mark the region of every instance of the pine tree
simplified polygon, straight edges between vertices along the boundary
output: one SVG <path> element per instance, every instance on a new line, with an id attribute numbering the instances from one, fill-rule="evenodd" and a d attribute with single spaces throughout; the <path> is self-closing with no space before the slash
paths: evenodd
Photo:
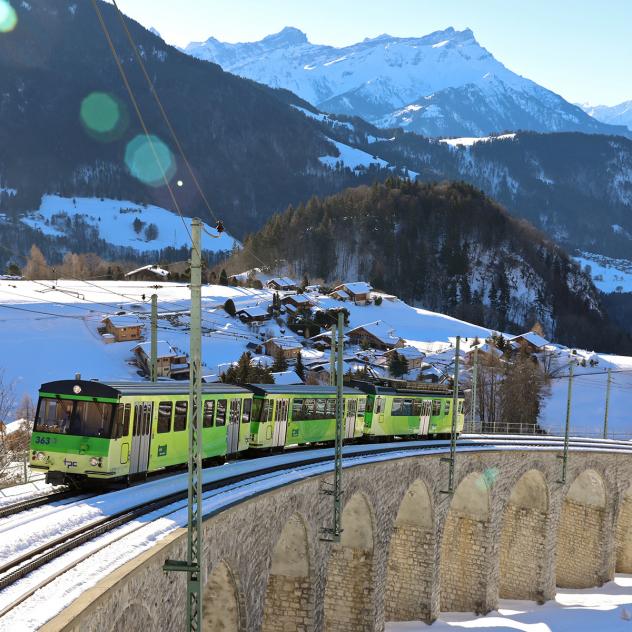
<path id="1" fill-rule="evenodd" d="M 407 359 L 395 351 L 391 356 L 388 366 L 389 367 L 389 371 L 393 377 L 398 378 L 408 373 L 409 368 Z"/>
<path id="2" fill-rule="evenodd" d="M 219 285 L 226 286 L 228 286 L 228 278 L 225 269 L 222 269 L 220 273 L 219 280 Z"/>
<path id="3" fill-rule="evenodd" d="M 296 359 L 295 371 L 299 378 L 303 381 L 305 381 L 305 368 L 303 364 L 302 357 L 302 353 L 301 355 L 300 351 Z"/>
<path id="4" fill-rule="evenodd" d="M 236 308 L 233 300 L 229 298 L 225 301 L 224 305 L 224 309 L 230 316 L 235 317 L 236 315 Z"/>
<path id="5" fill-rule="evenodd" d="M 288 370 L 288 364 L 286 359 L 283 353 L 282 349 L 279 348 L 275 353 L 274 358 L 274 362 L 272 366 L 272 372 L 282 372 Z"/>

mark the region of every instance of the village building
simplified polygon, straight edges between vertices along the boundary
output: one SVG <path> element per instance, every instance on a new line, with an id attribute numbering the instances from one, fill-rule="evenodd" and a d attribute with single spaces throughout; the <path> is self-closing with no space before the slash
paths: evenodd
<path id="1" fill-rule="evenodd" d="M 326 331 L 324 332 L 313 336 L 309 339 L 311 343 L 313 348 L 320 350 L 326 350 L 331 348 L 331 331 Z M 349 337 L 344 334 L 343 340 L 343 344 L 347 344 L 349 341 Z M 336 338 L 337 341 L 337 335 Z"/>
<path id="2" fill-rule="evenodd" d="M 288 295 L 282 298 L 281 302 L 286 308 L 290 307 L 296 312 L 304 312 L 308 311 L 313 306 L 313 302 L 304 294 L 291 294 L 293 295 Z"/>
<path id="3" fill-rule="evenodd" d="M 347 332 L 351 344 L 355 344 L 385 350 L 403 347 L 405 344 L 403 339 L 397 335 L 392 327 L 387 323 L 381 320 L 379 320 L 359 326 Z"/>
<path id="4" fill-rule="evenodd" d="M 503 353 L 502 351 L 493 345 L 487 342 L 482 342 L 477 345 L 473 345 L 465 352 L 464 357 L 466 363 L 470 364 L 473 362 L 476 350 L 479 361 L 485 358 L 498 358 L 502 357 Z"/>
<path id="5" fill-rule="evenodd" d="M 190 366 L 187 355 L 178 351 L 165 341 L 157 341 L 157 377 L 164 377 L 178 379 L 189 379 Z M 138 366 L 149 376 L 151 373 L 151 342 L 146 342 L 136 345 L 132 350 L 135 356 Z"/>
<path id="6" fill-rule="evenodd" d="M 297 283 L 288 277 L 276 277 L 271 279 L 266 283 L 266 287 L 278 291 L 295 291 L 297 288 Z"/>
<path id="7" fill-rule="evenodd" d="M 263 322 L 271 319 L 272 315 L 268 305 L 264 304 L 265 305 L 259 305 L 242 308 L 236 311 L 236 315 L 243 323 Z"/>
<path id="8" fill-rule="evenodd" d="M 131 271 L 125 274 L 125 278 L 134 278 L 140 280 L 154 279 L 156 277 L 165 279 L 169 276 L 169 272 L 155 264 L 149 264 L 151 265 L 146 265 Z"/>
<path id="9" fill-rule="evenodd" d="M 296 359 L 301 352 L 303 348 L 302 344 L 298 341 L 289 337 L 277 337 L 269 339 L 264 343 L 266 354 L 275 358 L 280 352 L 285 359 Z"/>
<path id="10" fill-rule="evenodd" d="M 513 347 L 515 343 L 522 349 L 530 353 L 537 353 L 543 351 L 550 342 L 534 332 L 526 332 L 528 333 L 521 334 L 508 339 L 508 341 Z"/>
<path id="11" fill-rule="evenodd" d="M 384 353 L 383 356 L 388 362 L 396 352 L 400 356 L 406 358 L 409 370 L 418 369 L 422 368 L 423 361 L 425 354 L 414 347 L 410 346 L 406 346 L 398 348 L 392 349 Z"/>
<path id="12" fill-rule="evenodd" d="M 113 315 L 103 319 L 103 323 L 107 334 L 111 334 L 117 342 L 136 340 L 140 340 L 143 335 L 144 324 L 140 322 L 136 316 L 126 315 Z"/>
<path id="13" fill-rule="evenodd" d="M 370 293 L 373 289 L 371 285 L 365 282 L 352 282 L 348 283 L 344 283 L 334 288 L 333 292 L 329 295 L 340 300 L 346 300 L 348 299 L 359 305 L 364 305 L 369 301 Z"/>

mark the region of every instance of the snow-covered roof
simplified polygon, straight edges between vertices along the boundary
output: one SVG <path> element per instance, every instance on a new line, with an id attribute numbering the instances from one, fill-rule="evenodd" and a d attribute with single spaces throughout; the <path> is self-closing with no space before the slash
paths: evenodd
<path id="1" fill-rule="evenodd" d="M 359 330 L 363 330 L 370 334 L 385 344 L 394 345 L 398 343 L 401 339 L 395 332 L 393 327 L 381 319 L 373 322 L 364 324 L 354 328 L 347 332 L 350 334 Z"/>
<path id="2" fill-rule="evenodd" d="M 337 296 L 344 299 L 350 298 L 349 294 L 343 290 L 341 289 L 335 289 L 331 294 L 331 296 Z"/>
<path id="3" fill-rule="evenodd" d="M 349 283 L 344 283 L 336 287 L 335 290 L 343 289 L 352 294 L 367 294 L 372 291 L 372 287 L 369 283 L 365 282 L 347 282 Z"/>
<path id="4" fill-rule="evenodd" d="M 128 277 L 143 271 L 148 271 L 153 273 L 160 277 L 165 278 L 169 275 L 169 271 L 159 267 L 158 265 L 152 265 L 150 264 L 131 271 L 125 274 L 126 277 Z"/>
<path id="5" fill-rule="evenodd" d="M 275 384 L 288 385 L 299 385 L 304 383 L 296 373 L 294 370 L 288 370 L 290 371 L 276 372 L 272 373 L 274 380 Z"/>
<path id="6" fill-rule="evenodd" d="M 404 357 L 408 360 L 422 358 L 426 355 L 416 348 L 411 346 L 406 346 L 399 348 L 390 350 L 384 353 L 389 355 L 397 352 L 397 354 Z"/>
<path id="7" fill-rule="evenodd" d="M 503 355 L 502 351 L 496 347 L 486 342 L 483 342 L 477 345 L 472 345 L 467 352 L 468 354 L 472 353 L 473 354 L 476 349 L 478 352 L 493 355 L 499 356 L 499 357 Z"/>
<path id="8" fill-rule="evenodd" d="M 302 345 L 299 341 L 292 338 L 286 337 L 274 337 L 265 342 L 273 342 L 278 347 L 285 349 L 302 349 Z"/>
<path id="9" fill-rule="evenodd" d="M 285 296 L 282 300 L 282 302 L 292 302 L 303 304 L 308 304 L 311 302 L 310 299 L 303 294 L 290 294 L 292 295 Z"/>
<path id="10" fill-rule="evenodd" d="M 240 309 L 236 311 L 236 315 L 244 314 L 252 318 L 270 315 L 268 311 L 267 305 L 257 305 L 259 306 L 245 307 Z"/>
<path id="11" fill-rule="evenodd" d="M 104 321 L 108 319 L 113 326 L 118 328 L 144 326 L 136 316 L 128 315 L 112 315 L 104 318 Z"/>
<path id="12" fill-rule="evenodd" d="M 276 284 L 282 289 L 286 287 L 290 289 L 296 286 L 296 282 L 288 277 L 277 277 L 270 279 L 267 283 L 268 286 L 272 284 Z"/>
<path id="13" fill-rule="evenodd" d="M 184 356 L 185 354 L 176 351 L 167 341 L 159 340 L 157 343 L 157 357 L 171 357 Z M 149 357 L 151 353 L 151 342 L 145 342 L 137 345 L 133 348 L 133 351 L 140 349 Z"/>
<path id="14" fill-rule="evenodd" d="M 540 348 L 545 346 L 549 344 L 549 341 L 548 341 L 536 333 L 534 332 L 528 332 L 523 334 L 522 334 L 509 338 L 509 342 L 516 341 L 522 339 L 528 342 L 534 346 Z"/>

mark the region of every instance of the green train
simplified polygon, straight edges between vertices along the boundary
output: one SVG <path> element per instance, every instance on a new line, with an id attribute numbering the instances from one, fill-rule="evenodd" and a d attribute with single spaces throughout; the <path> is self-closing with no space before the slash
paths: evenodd
<path id="1" fill-rule="evenodd" d="M 51 382 L 41 385 L 31 444 L 30 464 L 32 468 L 46 471 L 46 481 L 56 485 L 114 481 L 125 482 L 171 468 L 180 467 L 187 462 L 189 410 L 188 382 L 102 382 L 76 379 Z M 259 384 L 243 387 L 226 384 L 203 384 L 203 458 L 208 463 L 214 459 L 261 453 L 268 450 L 333 442 L 335 436 L 336 388 L 327 386 L 290 386 Z M 450 433 L 452 420 L 452 391 L 446 388 L 424 389 L 399 388 L 358 382 L 344 389 L 343 431 L 345 440 L 360 441 L 391 437 L 438 437 Z M 457 431 L 463 428 L 463 397 L 458 394 Z"/>

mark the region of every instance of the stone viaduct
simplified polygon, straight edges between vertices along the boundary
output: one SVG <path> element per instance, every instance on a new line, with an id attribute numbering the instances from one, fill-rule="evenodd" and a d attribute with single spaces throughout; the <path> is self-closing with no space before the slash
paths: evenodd
<path id="1" fill-rule="evenodd" d="M 597 452 L 570 452 L 566 484 L 559 483 L 561 467 L 558 451 L 499 450 L 457 453 L 456 488 L 453 496 L 441 492 L 447 478 L 447 464 L 436 455 L 408 457 L 345 469 L 342 542 L 334 545 L 321 541 L 321 528 L 331 521 L 331 500 L 320 493 L 322 479 L 331 480 L 331 475 L 308 479 L 253 498 L 205 521 L 205 629 L 209 632 L 370 632 L 383 630 L 385 621 L 412 620 L 433 621 L 443 611 L 474 611 L 482 614 L 495 608 L 499 598 L 531 599 L 541 603 L 554 597 L 557 587 L 595 587 L 611 579 L 616 571 L 632 573 L 632 455 Z M 186 558 L 186 531 L 180 529 L 98 584 L 42 629 L 71 632 L 182 631 L 185 620 L 185 578 L 181 575 L 161 570 L 166 558 Z"/>

